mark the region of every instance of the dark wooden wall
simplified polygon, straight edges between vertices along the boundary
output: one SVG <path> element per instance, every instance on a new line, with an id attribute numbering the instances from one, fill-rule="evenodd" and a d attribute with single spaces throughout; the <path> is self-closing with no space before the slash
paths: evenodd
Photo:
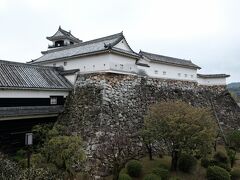
<path id="1" fill-rule="evenodd" d="M 6 153 L 13 153 L 19 149 L 25 146 L 25 133 L 30 132 L 31 132 L 31 130 L 34 125 L 47 123 L 54 122 L 57 120 L 57 117 L 49 117 L 47 118 L 25 119 L 17 120 L 0 121 L 0 151 L 2 151 Z M 34 138 L 33 141 L 34 143 Z"/>

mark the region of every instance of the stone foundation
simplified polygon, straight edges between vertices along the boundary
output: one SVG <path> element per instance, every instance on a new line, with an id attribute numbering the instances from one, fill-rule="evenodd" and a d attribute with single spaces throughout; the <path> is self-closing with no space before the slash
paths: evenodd
<path id="1" fill-rule="evenodd" d="M 97 149 L 98 144 L 103 143 L 98 141 L 100 136 L 105 133 L 114 133 L 120 128 L 130 134 L 136 133 L 143 125 L 143 119 L 149 106 L 154 103 L 159 101 L 180 100 L 190 103 L 194 106 L 212 108 L 212 104 L 214 104 L 221 126 L 225 131 L 231 129 L 240 129 L 240 109 L 227 90 L 225 86 L 199 86 L 194 82 L 157 79 L 129 75 L 125 75 L 106 73 L 101 74 L 87 74 L 78 76 L 74 89 L 69 96 L 65 105 L 65 111 L 59 118 L 59 123 L 66 125 L 68 133 L 80 134 L 86 143 L 86 151 L 88 152 L 88 156 L 91 157 Z M 95 166 L 93 169 L 97 172 L 100 170 Z"/>

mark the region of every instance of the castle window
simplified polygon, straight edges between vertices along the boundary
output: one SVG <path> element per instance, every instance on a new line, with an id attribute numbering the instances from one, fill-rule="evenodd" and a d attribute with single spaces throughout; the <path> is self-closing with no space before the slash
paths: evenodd
<path id="1" fill-rule="evenodd" d="M 85 65 L 84 68 L 85 69 L 86 69 Z"/>
<path id="2" fill-rule="evenodd" d="M 123 64 L 120 64 L 120 68 L 123 69 Z"/>
<path id="3" fill-rule="evenodd" d="M 117 67 L 117 65 L 114 66 Z"/>
<path id="4" fill-rule="evenodd" d="M 53 66 L 56 67 L 56 63 L 53 63 Z"/>
<path id="5" fill-rule="evenodd" d="M 187 74 L 185 74 L 185 77 L 187 77 Z"/>
<path id="6" fill-rule="evenodd" d="M 191 75 L 191 79 L 192 78 L 195 76 Z"/>
<path id="7" fill-rule="evenodd" d="M 50 97 L 50 104 L 52 105 L 56 105 L 57 103 L 57 97 Z"/>
<path id="8" fill-rule="evenodd" d="M 158 70 L 155 70 L 154 73 L 157 74 L 158 74 Z"/>
<path id="9" fill-rule="evenodd" d="M 55 42 L 55 47 L 59 47 L 64 46 L 64 41 L 62 40 L 58 41 Z"/>
<path id="10" fill-rule="evenodd" d="M 104 66 L 106 66 L 105 63 Z"/>
<path id="11" fill-rule="evenodd" d="M 178 77 L 181 77 L 181 73 L 178 73 Z"/>
<path id="12" fill-rule="evenodd" d="M 163 75 L 166 75 L 166 71 L 163 71 Z"/>
<path id="13" fill-rule="evenodd" d="M 64 62 L 64 66 L 67 66 L 67 62 Z"/>
<path id="14" fill-rule="evenodd" d="M 95 68 L 95 65 L 93 65 L 93 68 Z"/>

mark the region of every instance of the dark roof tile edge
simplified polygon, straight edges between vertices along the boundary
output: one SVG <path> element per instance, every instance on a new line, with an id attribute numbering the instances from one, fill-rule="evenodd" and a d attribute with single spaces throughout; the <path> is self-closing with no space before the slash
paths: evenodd
<path id="1" fill-rule="evenodd" d="M 61 71 L 59 72 L 62 76 L 63 75 L 76 74 L 74 73 L 81 71 L 78 69 L 73 69 L 71 70 L 67 70 Z"/>
<path id="2" fill-rule="evenodd" d="M 169 62 L 165 62 L 153 59 L 150 58 L 145 55 L 145 57 L 146 57 L 150 60 L 156 62 L 160 62 L 168 64 L 172 64 L 180 66 L 188 67 L 192 67 L 196 69 L 200 69 L 202 68 L 198 66 L 191 62 L 193 61 L 189 60 L 181 59 L 169 56 L 161 55 L 147 52 L 140 50 L 139 54 L 141 55 L 139 56 L 144 56 L 144 54 L 157 56 L 167 58 L 174 59 L 176 60 L 188 62 L 192 64 L 192 65 L 181 64 L 179 63 Z"/>
<path id="3" fill-rule="evenodd" d="M 196 75 L 200 78 L 225 78 L 230 77 L 230 75 L 224 74 L 198 74 Z"/>
<path id="4" fill-rule="evenodd" d="M 0 64 L 8 64 L 13 65 L 24 66 L 37 68 L 48 69 L 55 69 L 55 67 L 45 66 L 43 66 L 35 64 L 24 63 L 20 62 L 12 61 L 4 60 L 0 60 Z"/>

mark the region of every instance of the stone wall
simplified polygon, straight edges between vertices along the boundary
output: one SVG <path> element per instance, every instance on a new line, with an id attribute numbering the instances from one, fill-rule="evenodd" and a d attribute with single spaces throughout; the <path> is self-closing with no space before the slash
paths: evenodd
<path id="1" fill-rule="evenodd" d="M 99 137 L 104 133 L 114 133 L 120 128 L 128 133 L 133 134 L 139 130 L 143 125 L 143 118 L 146 113 L 149 106 L 157 101 L 180 100 L 190 103 L 194 106 L 205 107 L 212 109 L 212 103 L 214 106 L 221 125 L 224 130 L 231 129 L 240 129 L 240 109 L 230 95 L 224 86 L 215 86 L 211 87 L 203 86 L 199 86 L 194 82 L 179 81 L 158 79 L 129 75 L 125 75 L 106 73 L 101 74 L 91 74 L 79 75 L 75 85 L 75 88 L 69 96 L 65 105 L 65 111 L 59 118 L 59 122 L 67 126 L 68 133 L 80 134 L 87 143 L 86 148 L 89 157 L 91 157 L 97 149 L 98 144 L 103 143 L 99 141 Z"/>

